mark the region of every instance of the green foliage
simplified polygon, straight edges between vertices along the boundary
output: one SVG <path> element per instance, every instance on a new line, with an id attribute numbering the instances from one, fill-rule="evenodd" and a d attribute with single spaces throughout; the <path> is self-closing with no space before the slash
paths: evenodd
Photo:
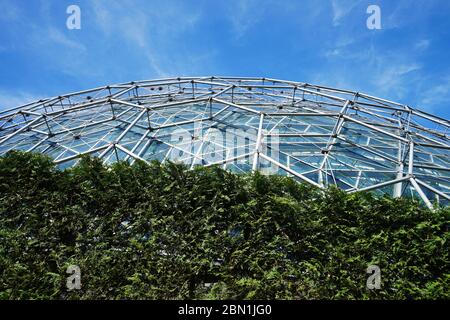
<path id="1" fill-rule="evenodd" d="M 190 171 L 181 165 L 138 162 L 132 165 L 120 162 L 106 168 L 98 159 L 83 158 L 77 166 L 63 171 L 57 170 L 48 158 L 37 154 L 11 152 L 0 159 L 0 299 L 327 299 L 427 299 L 450 298 L 449 238 L 450 210 L 442 207 L 433 212 L 410 200 L 374 197 L 371 193 L 347 194 L 334 188 L 323 192 L 284 177 L 255 174 L 235 175 L 217 168 L 198 167 Z M 82 289 L 70 291 L 66 288 L 66 267 L 73 263 L 81 268 Z M 366 290 L 366 268 L 373 263 L 381 268 L 382 290 Z"/>

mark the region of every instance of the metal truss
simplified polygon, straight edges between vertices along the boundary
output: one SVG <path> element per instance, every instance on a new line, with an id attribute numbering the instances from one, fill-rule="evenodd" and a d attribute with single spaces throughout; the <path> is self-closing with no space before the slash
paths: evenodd
<path id="1" fill-rule="evenodd" d="M 219 165 L 226 169 L 238 172 L 271 168 L 271 173 L 283 174 L 323 189 L 333 184 L 349 192 L 372 191 L 397 197 L 416 197 L 431 209 L 434 203 L 448 205 L 450 198 L 450 151 L 449 120 L 394 102 L 361 93 L 304 83 L 264 78 L 212 77 L 184 77 L 134 82 L 96 88 L 41 100 L 0 112 L 0 155 L 13 149 L 40 152 L 50 155 L 59 166 L 66 167 L 75 164 L 81 155 L 88 154 L 99 157 L 107 163 L 119 160 L 131 161 L 170 160 L 179 160 L 192 167 L 196 165 Z"/>

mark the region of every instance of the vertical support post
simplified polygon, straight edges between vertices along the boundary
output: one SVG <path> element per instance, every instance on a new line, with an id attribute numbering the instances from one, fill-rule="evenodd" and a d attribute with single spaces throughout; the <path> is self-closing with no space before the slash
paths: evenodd
<path id="1" fill-rule="evenodd" d="M 209 101 L 209 118 L 212 119 L 213 119 L 212 108 L 212 98 L 210 98 Z"/>
<path id="2" fill-rule="evenodd" d="M 295 86 L 293 90 L 292 102 L 292 106 L 294 106 L 295 102 L 295 99 L 297 87 Z"/>
<path id="3" fill-rule="evenodd" d="M 409 176 L 413 176 L 414 156 L 414 143 L 412 140 L 409 145 L 409 153 L 408 170 L 408 174 Z"/>
<path id="4" fill-rule="evenodd" d="M 404 167 L 402 156 L 402 143 L 400 140 L 398 143 L 398 154 L 397 158 L 398 162 L 397 169 L 397 174 L 396 179 L 399 179 L 403 177 L 403 173 Z M 399 182 L 394 185 L 393 196 L 395 198 L 400 198 L 402 193 L 403 186 L 403 182 Z"/>
<path id="5" fill-rule="evenodd" d="M 287 158 L 287 166 L 290 170 L 291 158 L 289 154 L 288 153 Z M 293 176 L 288 172 L 287 171 L 287 176 L 289 177 Z"/>
<path id="6" fill-rule="evenodd" d="M 226 153 L 225 158 L 226 156 L 226 160 L 227 159 L 231 158 L 231 154 L 233 149 L 230 148 Z M 224 162 L 223 165 L 223 170 L 226 170 L 227 166 L 227 162 Z"/>
<path id="7" fill-rule="evenodd" d="M 147 117 L 148 125 L 148 130 L 152 131 L 150 130 L 152 130 L 151 125 L 151 123 L 149 113 L 149 108 L 146 108 Z"/>
<path id="8" fill-rule="evenodd" d="M 110 100 L 112 99 L 107 100 L 109 101 L 112 113 L 113 119 L 116 119 L 116 117 L 112 101 Z"/>
<path id="9" fill-rule="evenodd" d="M 318 171 L 318 184 L 322 187 L 324 187 L 324 182 L 323 171 L 324 170 L 320 169 Z"/>
<path id="10" fill-rule="evenodd" d="M 264 114 L 262 113 L 261 112 L 260 119 L 258 130 L 257 138 L 254 156 L 253 159 L 252 171 L 257 171 L 259 166 L 259 155 L 261 151 L 262 131 L 263 124 L 264 118 Z"/>
<path id="11" fill-rule="evenodd" d="M 113 144 L 113 146 L 117 162 L 119 162 L 119 158 L 117 150 L 116 144 Z"/>
<path id="12" fill-rule="evenodd" d="M 49 136 L 53 136 L 53 134 L 47 120 L 47 117 L 44 113 L 43 118 L 49 133 L 48 134 Z"/>

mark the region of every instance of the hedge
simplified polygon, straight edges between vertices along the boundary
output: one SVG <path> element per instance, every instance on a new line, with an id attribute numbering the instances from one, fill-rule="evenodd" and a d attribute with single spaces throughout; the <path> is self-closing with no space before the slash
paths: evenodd
<path id="1" fill-rule="evenodd" d="M 122 162 L 106 166 L 99 159 L 84 157 L 71 169 L 59 170 L 48 157 L 38 154 L 14 151 L 0 158 L 0 299 L 450 299 L 450 278 L 449 241 L 450 211 L 449 207 L 430 210 L 413 200 L 377 196 L 371 193 L 347 194 L 335 188 L 322 191 L 281 176 L 265 176 L 255 173 L 237 175 L 216 167 L 188 169 L 181 164 L 136 162 L 132 165 Z M 381 269 L 381 289 L 367 290 L 367 267 L 375 264 Z M 81 289 L 68 290 L 66 268 L 75 264 L 81 269 Z"/>

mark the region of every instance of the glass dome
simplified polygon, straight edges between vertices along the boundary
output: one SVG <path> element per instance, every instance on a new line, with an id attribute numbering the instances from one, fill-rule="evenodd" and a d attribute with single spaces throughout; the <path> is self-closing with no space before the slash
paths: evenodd
<path id="1" fill-rule="evenodd" d="M 265 173 L 287 175 L 320 188 L 335 185 L 348 192 L 371 191 L 390 194 L 395 197 L 415 197 L 431 208 L 435 202 L 448 206 L 450 198 L 450 164 L 449 121 L 405 105 L 361 93 L 291 81 L 263 78 L 215 77 L 183 77 L 141 81 L 106 86 L 45 99 L 0 112 L 0 156 L 12 149 L 39 152 L 52 156 L 56 164 L 65 167 L 75 164 L 81 155 L 88 154 L 99 157 L 107 163 L 120 160 L 129 161 L 143 160 L 180 161 L 191 167 L 198 165 L 219 165 L 228 170 L 239 172 L 259 170 Z"/>

